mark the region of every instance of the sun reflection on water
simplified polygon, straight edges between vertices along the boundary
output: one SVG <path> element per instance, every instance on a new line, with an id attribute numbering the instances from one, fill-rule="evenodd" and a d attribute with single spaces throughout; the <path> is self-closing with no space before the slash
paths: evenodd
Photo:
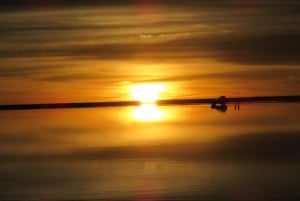
<path id="1" fill-rule="evenodd" d="M 138 101 L 142 104 L 138 107 L 134 107 L 132 111 L 133 118 L 136 120 L 143 121 L 158 121 L 164 119 L 166 115 L 165 114 L 157 105 L 156 102 L 157 100 L 161 99 L 160 94 L 165 91 L 166 91 L 166 87 L 165 84 L 159 83 L 145 83 L 141 84 L 132 85 L 131 90 L 132 98 Z"/>
<path id="2" fill-rule="evenodd" d="M 141 106 L 135 107 L 133 108 L 132 112 L 134 119 L 142 121 L 156 121 L 163 120 L 166 116 L 166 115 L 163 110 L 162 110 L 155 104 L 142 104 Z"/>

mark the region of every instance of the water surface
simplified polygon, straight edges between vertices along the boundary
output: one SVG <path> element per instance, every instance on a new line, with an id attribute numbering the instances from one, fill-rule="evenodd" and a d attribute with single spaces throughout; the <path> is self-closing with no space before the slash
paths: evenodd
<path id="1" fill-rule="evenodd" d="M 244 104 L 238 112 L 231 105 L 227 113 L 222 113 L 203 106 L 175 106 L 155 108 L 153 118 L 149 119 L 141 118 L 136 113 L 140 108 L 127 107 L 119 108 L 63 110 L 19 111 L 0 112 L 1 125 L 0 140 L 1 145 L 0 188 L 0 198 L 7 200 L 24 200 L 33 201 L 44 200 L 55 201 L 78 200 L 297 200 L 300 196 L 298 189 L 300 174 L 299 151 L 300 136 L 299 115 L 300 108 L 299 104 Z M 153 111 L 141 110 L 142 115 Z"/>

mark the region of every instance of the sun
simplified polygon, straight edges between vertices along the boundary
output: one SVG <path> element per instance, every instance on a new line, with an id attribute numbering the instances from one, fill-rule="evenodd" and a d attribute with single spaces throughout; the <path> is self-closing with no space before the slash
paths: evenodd
<path id="1" fill-rule="evenodd" d="M 139 101 L 144 104 L 149 103 L 147 104 L 154 103 L 160 99 L 160 94 L 166 90 L 166 88 L 164 84 L 156 83 L 149 83 L 145 84 L 139 84 L 133 85 L 131 90 L 132 92 L 132 98 L 135 100 Z"/>
<path id="2" fill-rule="evenodd" d="M 132 99 L 141 103 L 141 105 L 137 107 L 134 107 L 132 112 L 134 119 L 141 121 L 157 121 L 161 120 L 165 118 L 165 113 L 157 106 L 156 102 L 160 99 L 161 99 L 160 95 L 166 90 L 166 88 L 165 84 L 159 83 L 143 83 L 145 84 L 140 84 L 132 85 L 131 90 L 132 95 Z"/>

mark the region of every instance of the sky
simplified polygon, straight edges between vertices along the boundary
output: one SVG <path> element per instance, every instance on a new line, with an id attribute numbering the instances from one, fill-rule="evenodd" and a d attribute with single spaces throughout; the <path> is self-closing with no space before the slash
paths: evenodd
<path id="1" fill-rule="evenodd" d="M 0 1 L 0 104 L 31 103 L 128 100 L 132 99 L 131 87 L 139 83 L 164 83 L 168 90 L 161 94 L 161 98 L 192 98 L 228 96 L 283 95 L 296 95 L 300 93 L 300 56 L 300 27 L 299 2 L 294 0 L 280 1 L 246 1 L 238 0 L 206 1 L 185 1 L 142 0 L 90 1 L 77 0 L 35 1 Z"/>

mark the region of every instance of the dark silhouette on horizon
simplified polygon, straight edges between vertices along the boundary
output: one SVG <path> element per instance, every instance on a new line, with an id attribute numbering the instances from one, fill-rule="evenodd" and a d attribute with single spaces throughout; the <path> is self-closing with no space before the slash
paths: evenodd
<path id="1" fill-rule="evenodd" d="M 226 96 L 222 96 L 217 99 L 211 102 L 211 108 L 221 112 L 226 112 L 228 108 L 227 104 L 226 106 L 227 99 L 226 101 Z"/>
<path id="2" fill-rule="evenodd" d="M 300 95 L 293 96 L 266 96 L 244 97 L 238 97 L 226 98 L 224 95 L 218 98 L 194 99 L 173 99 L 159 100 L 155 102 L 158 106 L 177 105 L 211 105 L 211 108 L 219 111 L 226 112 L 227 108 L 227 104 L 235 104 L 235 108 L 238 109 L 240 108 L 240 103 L 300 103 Z M 138 106 L 143 104 L 145 104 L 139 101 L 113 101 L 109 102 L 82 102 L 60 103 L 56 103 L 34 104 L 16 104 L 0 105 L 0 110 L 24 110 L 47 109 L 57 109 L 80 108 L 85 108 L 108 107 Z"/>

